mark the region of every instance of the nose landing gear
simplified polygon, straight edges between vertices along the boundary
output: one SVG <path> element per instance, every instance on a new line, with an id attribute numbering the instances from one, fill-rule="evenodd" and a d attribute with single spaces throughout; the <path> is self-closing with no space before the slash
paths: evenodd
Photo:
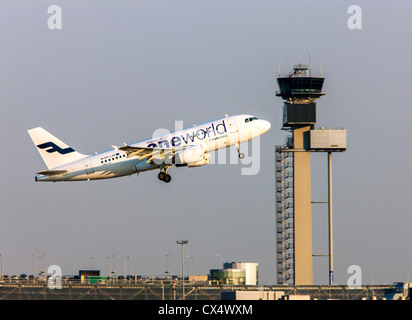
<path id="1" fill-rule="evenodd" d="M 240 149 L 240 145 L 236 143 L 235 145 L 237 149 L 239 158 L 242 159 L 246 156 L 242 153 L 241 153 Z"/>

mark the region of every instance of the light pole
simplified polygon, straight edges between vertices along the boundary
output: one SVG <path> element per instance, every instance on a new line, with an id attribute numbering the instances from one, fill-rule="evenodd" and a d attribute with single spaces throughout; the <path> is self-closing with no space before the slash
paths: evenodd
<path id="1" fill-rule="evenodd" d="M 131 257 L 127 256 L 127 276 L 131 275 L 130 274 L 130 258 Z"/>
<path id="2" fill-rule="evenodd" d="M 124 258 L 124 275 L 125 279 L 127 279 L 129 275 L 130 260 L 129 256 L 128 256 Z"/>
<path id="3" fill-rule="evenodd" d="M 187 271 L 188 279 L 190 276 L 190 272 L 189 261 L 190 255 L 186 255 L 187 261 Z"/>
<path id="4" fill-rule="evenodd" d="M 128 259 L 124 258 L 123 268 L 123 272 L 125 279 L 127 276 L 127 272 L 126 268 L 127 270 L 126 263 L 127 265 L 127 260 Z"/>
<path id="5" fill-rule="evenodd" d="M 107 274 L 109 278 L 111 274 L 111 264 L 110 257 L 107 257 Z"/>
<path id="6" fill-rule="evenodd" d="M 34 260 L 34 256 L 35 255 L 31 254 L 32 266 L 32 275 L 34 276 L 35 275 L 34 270 L 34 263 L 35 265 Z"/>
<path id="7" fill-rule="evenodd" d="M 181 245 L 181 269 L 182 269 L 181 273 L 182 277 L 182 289 L 183 295 L 182 300 L 185 300 L 184 280 L 184 245 L 187 244 L 188 244 L 188 240 L 179 240 L 181 241 L 176 241 L 176 243 Z"/>
<path id="8" fill-rule="evenodd" d="M 166 274 L 167 272 L 170 276 L 171 281 L 173 279 L 172 270 L 172 260 L 171 262 L 172 253 L 168 253 L 170 254 L 166 255 Z"/>
<path id="9" fill-rule="evenodd" d="M 169 264 L 169 255 L 170 254 L 166 255 L 166 266 L 165 273 L 170 275 Z"/>

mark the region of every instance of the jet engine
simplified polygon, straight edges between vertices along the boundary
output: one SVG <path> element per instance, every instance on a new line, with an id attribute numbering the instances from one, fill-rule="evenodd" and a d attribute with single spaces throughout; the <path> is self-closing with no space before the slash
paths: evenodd
<path id="1" fill-rule="evenodd" d="M 174 158 L 174 162 L 177 166 L 181 166 L 196 167 L 205 165 L 209 163 L 210 159 L 209 155 L 203 145 L 196 145 L 177 152 Z"/>

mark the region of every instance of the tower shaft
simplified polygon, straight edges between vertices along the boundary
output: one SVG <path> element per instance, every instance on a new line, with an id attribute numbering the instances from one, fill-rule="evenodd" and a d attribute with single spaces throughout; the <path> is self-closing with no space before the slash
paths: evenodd
<path id="1" fill-rule="evenodd" d="M 294 263 L 295 285 L 313 285 L 313 279 L 312 246 L 312 228 L 311 205 L 311 171 L 310 152 L 304 149 L 305 134 L 307 134 L 311 127 L 309 126 L 298 127 L 293 129 L 294 153 Z"/>

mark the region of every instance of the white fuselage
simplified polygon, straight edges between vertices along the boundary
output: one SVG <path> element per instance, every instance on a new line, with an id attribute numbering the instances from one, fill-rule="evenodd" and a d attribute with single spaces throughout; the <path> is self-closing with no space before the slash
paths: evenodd
<path id="1" fill-rule="evenodd" d="M 131 144 L 131 147 L 153 148 L 168 149 L 196 145 L 202 145 L 209 152 L 239 144 L 246 142 L 268 131 L 271 124 L 267 121 L 259 119 L 250 115 L 238 115 L 223 118 L 187 128 L 167 134 Z M 140 159 L 136 156 L 128 156 L 127 152 L 119 150 L 116 146 L 113 149 L 89 156 L 79 160 L 54 168 L 56 170 L 67 170 L 66 174 L 54 176 L 44 175 L 36 175 L 36 181 L 71 181 L 105 179 L 135 174 L 141 172 L 160 168 L 161 166 L 146 159 Z"/>

